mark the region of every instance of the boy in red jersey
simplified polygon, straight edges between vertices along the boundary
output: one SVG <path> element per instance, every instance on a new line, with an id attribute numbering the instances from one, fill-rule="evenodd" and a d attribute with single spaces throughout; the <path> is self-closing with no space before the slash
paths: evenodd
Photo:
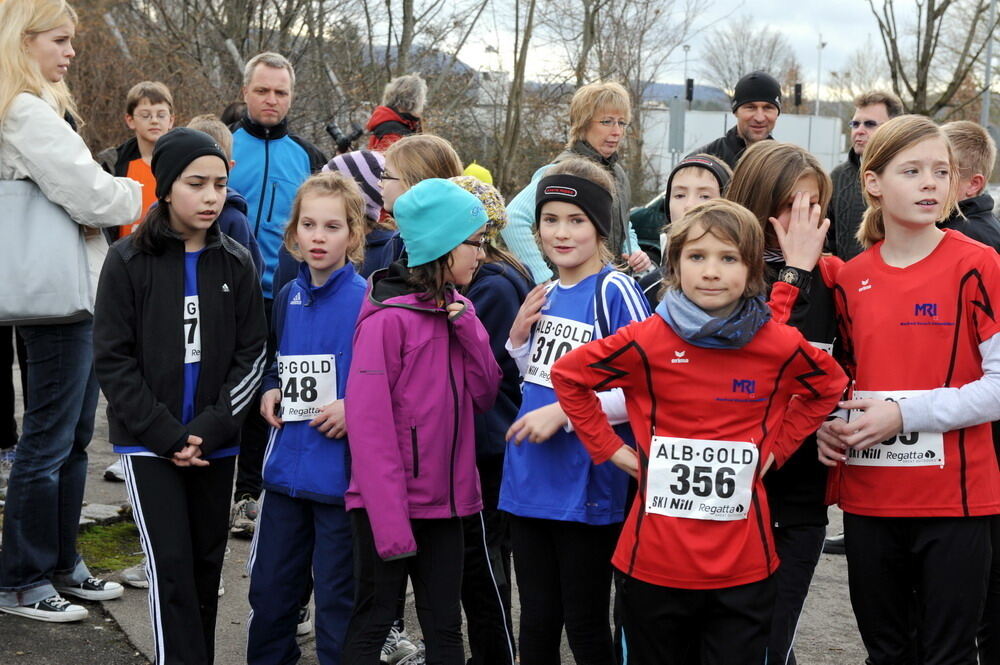
<path id="1" fill-rule="evenodd" d="M 850 419 L 833 419 L 818 431 L 820 459 L 832 467 L 829 496 L 844 510 L 845 540 L 852 604 L 871 665 L 903 662 L 904 656 L 919 647 L 925 665 L 977 663 L 976 634 L 985 595 L 991 553 L 989 516 L 1000 513 L 1000 477 L 989 422 L 1000 419 L 1000 331 L 996 308 L 1000 303 L 1000 261 L 995 251 L 955 231 L 936 227 L 955 207 L 958 172 L 943 131 L 924 116 L 899 116 L 881 126 L 867 145 L 861 166 L 867 208 L 857 239 L 868 249 L 841 268 L 834 291 L 853 384 L 853 399 L 840 406 L 856 410 Z M 917 593 L 917 611 L 912 612 L 914 588 Z"/>
<path id="2" fill-rule="evenodd" d="M 552 378 L 560 403 L 596 464 L 609 459 L 637 478 L 639 489 L 612 560 L 619 576 L 625 634 L 631 661 L 637 665 L 700 662 L 704 665 L 758 663 L 764 660 L 774 594 L 772 575 L 777 566 L 766 495 L 761 479 L 772 463 L 780 466 L 831 411 L 846 385 L 846 376 L 830 356 L 809 344 L 797 330 L 774 322 L 763 298 L 763 230 L 749 210 L 727 200 L 714 200 L 693 208 L 671 230 L 666 293 L 655 315 L 569 353 L 554 365 Z M 594 391 L 623 388 L 638 451 L 623 444 L 599 409 Z"/>

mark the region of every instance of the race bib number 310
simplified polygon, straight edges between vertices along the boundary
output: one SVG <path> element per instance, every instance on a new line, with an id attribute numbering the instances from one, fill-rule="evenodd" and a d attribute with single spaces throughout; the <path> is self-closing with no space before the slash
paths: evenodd
<path id="1" fill-rule="evenodd" d="M 564 355 L 590 341 L 593 336 L 593 326 L 573 320 L 555 316 L 543 315 L 536 324 L 529 357 L 529 362 L 524 377 L 525 381 L 552 388 L 551 369 L 555 362 Z"/>
<path id="2" fill-rule="evenodd" d="M 646 496 L 646 512 L 682 518 L 723 521 L 747 519 L 755 478 L 759 451 L 752 442 L 716 441 L 656 436 L 651 441 Z"/>
<path id="3" fill-rule="evenodd" d="M 336 366 L 333 355 L 300 355 L 278 356 L 278 362 L 281 396 L 281 418 L 287 422 L 310 420 L 318 415 L 321 408 L 337 400 Z"/>
<path id="4" fill-rule="evenodd" d="M 906 467 L 931 466 L 944 466 L 944 434 L 935 432 L 904 432 L 896 435 L 887 440 L 863 450 L 849 449 L 847 464 L 853 466 Z M 852 399 L 877 399 L 891 401 L 898 401 L 921 394 L 926 391 L 854 391 Z M 849 422 L 860 416 L 860 411 L 850 411 Z"/>

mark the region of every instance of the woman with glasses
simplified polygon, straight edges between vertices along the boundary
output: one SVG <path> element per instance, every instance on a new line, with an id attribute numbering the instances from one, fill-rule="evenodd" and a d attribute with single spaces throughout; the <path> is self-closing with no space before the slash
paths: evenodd
<path id="1" fill-rule="evenodd" d="M 611 228 L 605 243 L 612 254 L 635 273 L 644 273 L 652 267 L 650 259 L 641 249 L 629 219 L 631 191 L 627 174 L 619 162 L 619 150 L 624 140 L 631 118 L 631 104 L 628 92 L 617 81 L 591 83 L 578 89 L 571 100 L 569 138 L 565 149 L 549 164 L 537 170 L 528 185 L 508 204 L 509 223 L 502 233 L 503 239 L 516 256 L 531 272 L 537 284 L 552 279 L 553 273 L 538 247 L 532 232 L 534 222 L 536 185 L 552 165 L 573 157 L 583 157 L 596 163 L 607 171 L 614 180 Z"/>

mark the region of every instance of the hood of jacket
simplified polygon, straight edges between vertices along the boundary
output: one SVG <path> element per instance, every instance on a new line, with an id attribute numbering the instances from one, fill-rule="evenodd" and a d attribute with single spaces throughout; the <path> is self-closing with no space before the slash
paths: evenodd
<path id="1" fill-rule="evenodd" d="M 366 125 L 366 130 L 370 132 L 374 131 L 376 127 L 387 122 L 397 122 L 402 124 L 414 132 L 419 131 L 420 123 L 420 119 L 410 114 L 404 113 L 400 113 L 391 107 L 379 105 L 375 108 Z"/>
<path id="2" fill-rule="evenodd" d="M 238 210 L 245 216 L 248 211 L 248 204 L 246 198 L 241 193 L 230 187 L 227 190 L 227 195 L 225 205 L 234 207 Z"/>
<path id="3" fill-rule="evenodd" d="M 399 308 L 440 316 L 445 314 L 445 309 L 430 300 L 421 297 L 421 290 L 413 286 L 408 280 L 408 270 L 402 262 L 395 262 L 385 269 L 377 271 L 370 276 L 368 295 L 359 315 L 358 322 L 385 308 Z M 452 290 L 450 301 L 455 300 L 456 294 Z"/>

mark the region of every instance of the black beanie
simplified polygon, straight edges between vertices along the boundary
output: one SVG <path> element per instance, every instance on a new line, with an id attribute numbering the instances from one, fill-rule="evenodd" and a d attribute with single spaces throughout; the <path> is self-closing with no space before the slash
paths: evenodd
<path id="1" fill-rule="evenodd" d="M 775 78 L 762 71 L 757 71 L 742 77 L 736 85 L 734 92 L 731 111 L 735 112 L 741 105 L 752 102 L 766 102 L 775 105 L 781 112 L 781 86 Z"/>
<path id="2" fill-rule="evenodd" d="M 535 221 L 536 227 L 539 223 L 543 204 L 549 201 L 562 201 L 574 204 L 584 211 L 601 236 L 606 238 L 610 235 L 612 211 L 612 196 L 605 188 L 589 180 L 568 174 L 560 174 L 542 177 L 536 188 Z"/>
<path id="3" fill-rule="evenodd" d="M 155 143 L 150 166 L 156 182 L 156 198 L 162 200 L 170 193 L 173 183 L 191 162 L 202 156 L 211 155 L 219 157 L 224 163 L 228 174 L 229 160 L 212 137 L 203 132 L 185 127 L 173 129 L 162 136 Z"/>

